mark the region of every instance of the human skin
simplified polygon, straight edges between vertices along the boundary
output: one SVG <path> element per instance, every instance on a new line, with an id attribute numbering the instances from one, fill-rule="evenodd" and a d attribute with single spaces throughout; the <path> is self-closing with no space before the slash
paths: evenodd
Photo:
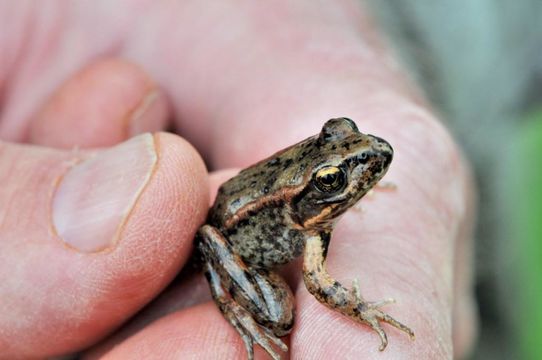
<path id="1" fill-rule="evenodd" d="M 193 234 L 204 220 L 210 200 L 219 184 L 235 172 L 223 169 L 246 167 L 282 148 L 318 132 L 325 120 L 343 115 L 354 119 L 361 130 L 384 138 L 393 145 L 396 155 L 385 180 L 396 184 L 396 191 L 378 191 L 344 216 L 333 235 L 327 260 L 329 273 L 346 284 L 359 277 L 362 295 L 370 301 L 393 297 L 398 301 L 384 310 L 414 330 L 416 341 L 385 325 L 391 343 L 378 359 L 442 359 L 465 356 L 477 332 L 471 285 L 471 229 L 473 214 L 473 193 L 468 168 L 457 146 L 384 44 L 367 10 L 354 1 L 277 1 L 266 4 L 248 1 L 230 2 L 56 2 L 1 2 L 0 75 L 2 110 L 0 117 L 0 254 L 0 358 L 41 358 L 86 350 L 86 358 L 153 358 L 236 359 L 245 356 L 241 339 L 212 303 L 200 276 L 181 278 L 163 294 L 159 295 L 190 258 Z M 346 359 L 373 359 L 378 352 L 379 338 L 368 328 L 322 306 L 305 289 L 297 263 L 284 270 L 296 296 L 296 325 L 289 339 L 290 358 L 313 359 L 337 356 Z M 142 135 L 115 147 L 138 133 L 162 131 L 172 125 L 182 137 L 164 133 Z M 160 297 L 126 327 L 120 327 L 152 299 Z M 214 172 L 207 174 L 202 157 Z"/>

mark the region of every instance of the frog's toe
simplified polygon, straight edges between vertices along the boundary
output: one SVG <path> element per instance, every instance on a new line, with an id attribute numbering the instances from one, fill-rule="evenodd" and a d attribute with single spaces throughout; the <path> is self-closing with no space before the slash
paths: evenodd
<path id="1" fill-rule="evenodd" d="M 390 298 L 382 301 L 374 302 L 363 302 L 359 303 L 357 308 L 358 312 L 358 319 L 372 328 L 379 336 L 381 340 L 381 344 L 378 350 L 382 351 L 386 348 L 388 343 L 387 336 L 380 324 L 382 322 L 387 323 L 408 334 L 413 341 L 415 338 L 414 332 L 408 327 L 379 309 L 382 306 L 395 302 L 396 301 Z"/>
<path id="2" fill-rule="evenodd" d="M 380 312 L 380 317 L 381 321 L 385 322 L 408 334 L 412 341 L 413 340 L 415 339 L 415 335 L 413 331 L 408 327 L 395 319 L 389 315 L 383 312 Z"/>
<path id="3" fill-rule="evenodd" d="M 257 325 L 255 327 L 251 327 L 249 331 L 250 335 L 254 342 L 258 344 L 275 360 L 280 360 L 281 356 L 276 352 L 272 345 L 273 344 L 277 345 L 284 352 L 288 351 L 288 347 L 279 339 L 269 332 L 262 328 Z"/>
<path id="4" fill-rule="evenodd" d="M 255 342 L 262 347 L 274 360 L 280 360 L 281 356 L 274 349 L 273 344 L 278 347 L 284 352 L 288 352 L 288 347 L 269 330 L 259 325 L 245 309 L 236 304 L 232 304 L 231 308 L 226 314 L 230 321 L 234 326 L 242 337 L 248 356 L 249 360 L 253 360 L 253 346 Z"/>
<path id="5" fill-rule="evenodd" d="M 283 341 L 273 334 L 273 332 L 269 329 L 262 327 L 260 327 L 260 330 L 263 330 L 265 333 L 267 338 L 270 340 L 283 351 L 286 352 L 288 351 L 288 347 Z"/>
<path id="6" fill-rule="evenodd" d="M 253 360 L 254 358 L 253 342 L 251 336 L 246 333 L 242 330 L 238 332 L 240 332 L 247 354 L 247 359 L 249 360 Z"/>

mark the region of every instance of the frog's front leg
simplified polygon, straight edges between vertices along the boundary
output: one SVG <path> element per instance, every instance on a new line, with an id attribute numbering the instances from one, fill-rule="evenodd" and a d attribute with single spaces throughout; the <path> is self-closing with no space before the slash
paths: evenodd
<path id="1" fill-rule="evenodd" d="M 303 267 L 304 280 L 308 291 L 316 297 L 319 301 L 349 317 L 359 322 L 365 323 L 377 332 L 381 339 L 380 351 L 384 350 L 388 343 L 386 334 L 382 328 L 379 322 L 385 322 L 405 332 L 414 340 L 414 334 L 412 330 L 385 313 L 378 308 L 394 301 L 392 299 L 376 302 L 367 302 L 362 298 L 356 282 L 350 291 L 330 276 L 325 267 L 325 260 L 330 238 L 330 234 L 326 232 L 320 234 L 316 234 L 308 238 L 305 247 Z"/>
<path id="2" fill-rule="evenodd" d="M 203 257 L 205 274 L 210 285 L 213 298 L 224 316 L 237 331 L 243 339 L 249 359 L 253 359 L 253 344 L 257 343 L 265 349 L 273 359 L 280 359 L 279 355 L 274 351 L 272 344 L 276 345 L 283 351 L 288 351 L 287 347 L 278 337 L 288 334 L 293 326 L 294 314 L 293 296 L 288 286 L 278 274 L 262 269 L 256 269 L 246 265 L 242 260 L 233 250 L 220 231 L 210 225 L 204 225 L 199 229 L 197 237 L 197 246 Z"/>

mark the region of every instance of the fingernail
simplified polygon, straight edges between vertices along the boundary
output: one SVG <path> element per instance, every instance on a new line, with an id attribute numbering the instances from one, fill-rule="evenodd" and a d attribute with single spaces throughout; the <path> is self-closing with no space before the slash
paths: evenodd
<path id="1" fill-rule="evenodd" d="M 82 252 L 94 252 L 103 250 L 115 244 L 124 223 L 152 175 L 157 159 L 153 136 L 149 134 L 143 134 L 105 151 L 76 165 L 67 172 L 60 182 L 53 197 L 52 210 L 52 220 L 55 229 L 60 238 L 70 246 Z"/>
<path id="2" fill-rule="evenodd" d="M 130 135 L 135 135 L 147 132 L 154 132 L 162 130 L 165 128 L 167 120 L 168 112 L 167 102 L 164 94 L 157 89 L 153 89 L 144 96 L 136 109 L 132 111 L 128 120 L 129 131 Z"/>

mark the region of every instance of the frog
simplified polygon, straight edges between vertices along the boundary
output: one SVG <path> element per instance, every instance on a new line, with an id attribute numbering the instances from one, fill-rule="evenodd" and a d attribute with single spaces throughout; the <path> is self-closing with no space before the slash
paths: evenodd
<path id="1" fill-rule="evenodd" d="M 280 338 L 289 334 L 293 329 L 295 314 L 293 292 L 276 269 L 303 255 L 302 270 L 305 287 L 319 302 L 358 322 L 369 326 L 379 335 L 381 352 L 388 346 L 388 338 L 381 324 L 386 323 L 403 331 L 413 339 L 415 332 L 380 309 L 395 300 L 389 299 L 374 302 L 366 301 L 361 295 L 357 281 L 349 289 L 331 276 L 326 267 L 326 259 L 333 229 L 339 218 L 375 186 L 388 170 L 393 157 L 393 149 L 387 141 L 376 136 L 360 132 L 354 121 L 344 117 L 327 120 L 319 133 L 285 149 L 245 169 L 221 185 L 204 225 L 196 233 L 196 248 L 215 303 L 227 321 L 235 328 L 242 339 L 249 360 L 254 358 L 254 347 L 257 343 L 275 360 L 281 359 L 279 350 L 287 352 L 288 348 Z"/>

